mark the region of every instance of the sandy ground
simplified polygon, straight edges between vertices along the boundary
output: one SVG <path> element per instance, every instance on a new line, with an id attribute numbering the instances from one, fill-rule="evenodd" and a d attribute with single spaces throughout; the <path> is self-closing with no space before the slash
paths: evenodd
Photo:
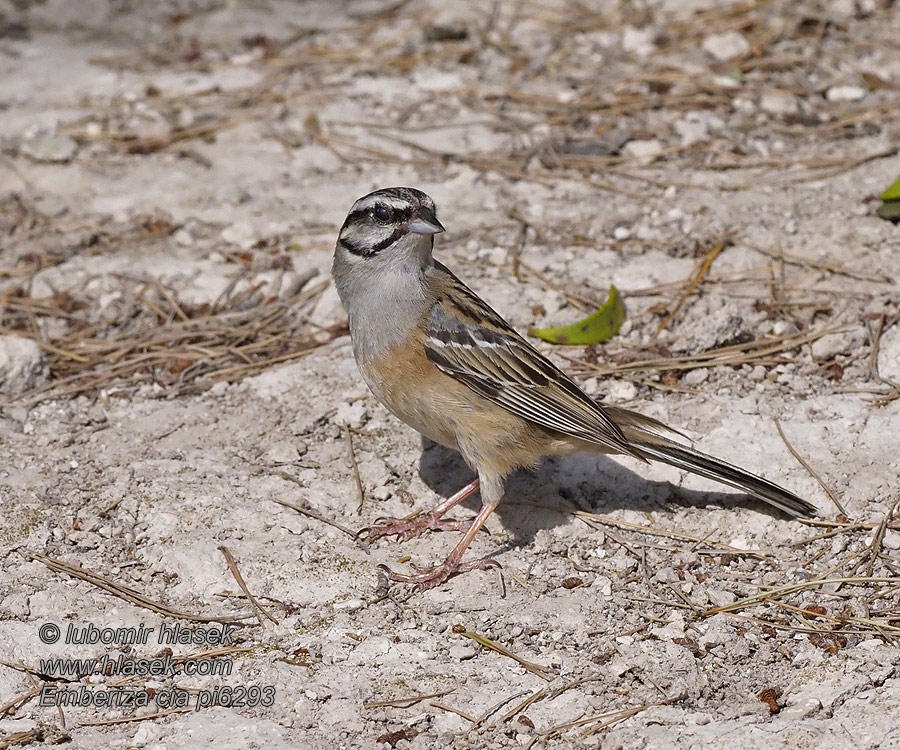
<path id="1" fill-rule="evenodd" d="M 6 369 L 0 427 L 0 746 L 66 740 L 68 748 L 265 748 L 601 746 L 609 748 L 899 748 L 900 523 L 890 514 L 899 496 L 900 233 L 874 216 L 876 195 L 899 173 L 900 10 L 882 2 L 715 4 L 698 0 L 586 3 L 298 2 L 67 2 L 0 3 L 0 288 L 4 333 L 41 341 L 43 354 L 18 350 L 19 370 Z M 757 471 L 814 501 L 831 526 L 794 523 L 709 482 L 625 460 L 573 456 L 516 476 L 472 553 L 495 556 L 504 570 L 468 574 L 422 594 L 385 587 L 376 569 L 439 561 L 455 541 L 452 533 L 366 546 L 331 525 L 278 503 L 282 500 L 351 528 L 432 505 L 472 476 L 457 456 L 422 440 L 372 399 L 356 372 L 341 310 L 327 280 L 335 232 L 357 196 L 392 183 L 417 186 L 434 196 L 446 231 L 436 253 L 520 329 L 577 321 L 616 284 L 627 297 L 628 321 L 617 340 L 593 349 L 542 347 L 594 393 L 685 429 L 701 448 Z M 113 377 L 119 354 L 91 365 L 90 339 L 151 333 L 220 309 L 224 299 L 253 325 L 260 308 L 281 310 L 280 349 L 234 356 L 232 374 L 216 368 L 216 351 L 231 357 L 222 335 L 168 360 Z M 186 656 L 227 665 L 231 675 L 58 676 L 41 673 L 40 659 Z M 43 687 L 102 690 L 150 689 L 147 707 L 40 706 Z M 155 628 L 146 645 L 43 643 L 47 625 Z M 231 644 L 158 644 L 161 626 L 197 625 L 189 616 L 238 620 Z M 199 697 L 224 686 L 271 688 L 242 694 L 246 705 L 193 708 Z M 731 240 L 671 321 L 657 333 L 702 262 L 725 236 Z M 230 570 L 222 546 L 272 620 L 257 616 Z M 189 710 L 172 712 L 157 701 L 176 686 L 189 692 Z M 779 436 L 776 418 L 787 439 L 837 497 L 844 515 Z M 738 345 L 720 359 L 697 359 L 711 349 Z M 350 442 L 365 496 L 360 510 Z"/>

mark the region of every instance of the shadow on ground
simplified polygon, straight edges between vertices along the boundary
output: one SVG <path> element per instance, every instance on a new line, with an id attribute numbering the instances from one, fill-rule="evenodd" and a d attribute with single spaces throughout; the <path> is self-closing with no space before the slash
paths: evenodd
<path id="1" fill-rule="evenodd" d="M 515 538 L 517 547 L 531 544 L 537 532 L 567 523 L 566 514 L 574 510 L 605 514 L 621 509 L 649 512 L 667 511 L 671 505 L 698 508 L 714 506 L 733 508 L 747 507 L 780 518 L 787 516 L 749 495 L 735 491 L 712 492 L 686 489 L 667 481 L 649 480 L 610 458 L 601 455 L 578 454 L 570 456 L 548 458 L 532 469 L 518 470 L 507 480 L 504 501 L 495 512 Z M 457 452 L 424 438 L 419 470 L 422 480 L 440 496 L 447 498 L 473 479 L 475 474 Z M 461 503 L 462 511 L 451 511 L 449 516 L 466 518 L 467 510 L 474 514 L 481 505 L 480 494 L 476 493 Z M 676 469 L 671 469 L 674 482 L 680 474 Z"/>

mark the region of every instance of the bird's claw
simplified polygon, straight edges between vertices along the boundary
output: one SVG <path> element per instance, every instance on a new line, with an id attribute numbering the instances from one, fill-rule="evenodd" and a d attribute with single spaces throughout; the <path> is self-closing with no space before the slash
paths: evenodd
<path id="1" fill-rule="evenodd" d="M 364 536 L 366 540 L 370 542 L 385 536 L 396 535 L 400 541 L 407 541 L 422 535 L 428 531 L 467 531 L 471 526 L 473 520 L 456 521 L 444 520 L 432 513 L 425 513 L 409 518 L 382 518 L 376 519 L 376 524 L 361 530 L 357 533 L 357 538 Z"/>
<path id="2" fill-rule="evenodd" d="M 473 570 L 483 570 L 502 567 L 497 561 L 491 558 L 483 558 L 464 563 L 455 561 L 449 558 L 439 565 L 430 567 L 413 566 L 417 572 L 409 575 L 394 572 L 384 565 L 378 565 L 379 569 L 383 570 L 392 582 L 412 584 L 415 590 L 421 592 L 437 586 L 443 583 L 453 576 Z"/>

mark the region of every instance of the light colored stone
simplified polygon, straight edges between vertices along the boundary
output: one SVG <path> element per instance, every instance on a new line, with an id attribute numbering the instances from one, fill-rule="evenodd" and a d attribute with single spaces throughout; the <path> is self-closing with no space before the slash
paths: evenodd
<path id="1" fill-rule="evenodd" d="M 20 152 L 37 162 L 48 163 L 67 163 L 76 155 L 78 146 L 74 139 L 66 135 L 46 134 L 38 134 L 20 143 Z"/>
<path id="2" fill-rule="evenodd" d="M 636 397 L 637 393 L 636 387 L 631 381 L 618 380 L 608 383 L 607 396 L 611 402 L 621 402 L 630 400 Z"/>
<path id="3" fill-rule="evenodd" d="M 826 100 L 833 102 L 851 102 L 863 100 L 867 92 L 864 88 L 857 86 L 845 85 L 843 86 L 834 86 L 828 89 L 826 93 Z"/>
<path id="4" fill-rule="evenodd" d="M 640 57 L 646 57 L 652 53 L 656 48 L 654 40 L 656 34 L 652 28 L 647 27 L 639 29 L 631 26 L 626 26 L 623 32 L 622 39 L 622 46 L 625 51 L 633 53 Z"/>
<path id="5" fill-rule="evenodd" d="M 736 600 L 736 596 L 731 592 L 715 588 L 708 588 L 706 592 L 709 600 L 715 607 L 725 606 L 732 603 Z"/>
<path id="6" fill-rule="evenodd" d="M 459 642 L 451 646 L 449 650 L 450 657 L 455 660 L 461 661 L 473 658 L 477 654 L 475 649 L 470 643 Z"/>
<path id="7" fill-rule="evenodd" d="M 296 462 L 300 457 L 300 453 L 295 445 L 289 441 L 281 441 L 269 447 L 266 456 L 270 463 L 277 464 L 286 464 Z"/>
<path id="8" fill-rule="evenodd" d="M 881 376 L 900 384 L 900 325 L 896 324 L 883 333 L 881 338 L 878 355 L 878 371 Z"/>
<path id="9" fill-rule="evenodd" d="M 46 382 L 49 374 L 45 355 L 38 345 L 30 339 L 13 335 L 2 335 L 0 339 L 0 394 L 7 397 L 16 396 L 41 385 Z"/>
<path id="10" fill-rule="evenodd" d="M 698 385 L 706 381 L 709 376 L 709 371 L 706 367 L 701 369 L 695 369 L 688 372 L 682 378 L 683 383 L 687 385 Z"/>
<path id="11" fill-rule="evenodd" d="M 766 374 L 766 368 L 762 365 L 756 365 L 749 374 L 749 378 L 754 381 L 761 381 L 765 378 Z"/>
<path id="12" fill-rule="evenodd" d="M 348 426 L 357 429 L 361 428 L 367 420 L 368 415 L 365 401 L 359 400 L 352 403 L 343 402 L 339 405 L 334 420 L 336 424 Z"/>
<path id="13" fill-rule="evenodd" d="M 631 141 L 625 145 L 623 152 L 625 155 L 641 163 L 648 164 L 652 162 L 661 154 L 663 147 L 660 141 L 656 139 L 650 139 L 648 140 L 637 140 Z"/>
<path id="14" fill-rule="evenodd" d="M 182 228 L 175 232 L 172 239 L 179 245 L 183 247 L 194 245 L 194 238 L 190 232 L 186 229 Z"/>
<path id="15" fill-rule="evenodd" d="M 689 115 L 675 122 L 674 126 L 675 130 L 681 138 L 681 142 L 683 146 L 690 146 L 707 140 L 709 136 L 709 132 L 708 123 L 700 119 L 693 117 Z"/>
<path id="16" fill-rule="evenodd" d="M 840 354 L 845 354 L 849 352 L 853 342 L 853 338 L 849 332 L 844 332 L 825 335 L 813 342 L 811 346 L 811 352 L 814 359 L 818 361 L 825 361 L 830 360 Z"/>
<path id="17" fill-rule="evenodd" d="M 251 223 L 244 221 L 239 221 L 222 230 L 221 235 L 222 239 L 226 242 L 237 245 L 243 249 L 248 249 L 254 245 L 259 239 L 259 234 Z"/>
<path id="18" fill-rule="evenodd" d="M 797 97 L 789 92 L 777 89 L 763 93 L 760 99 L 759 105 L 762 110 L 767 113 L 779 116 L 786 116 L 799 113 L 800 108 L 799 101 Z"/>
<path id="19" fill-rule="evenodd" d="M 704 39 L 702 46 L 704 50 L 718 61 L 725 61 L 746 56 L 750 50 L 750 45 L 746 38 L 738 32 L 733 31 L 720 34 L 710 35 Z"/>

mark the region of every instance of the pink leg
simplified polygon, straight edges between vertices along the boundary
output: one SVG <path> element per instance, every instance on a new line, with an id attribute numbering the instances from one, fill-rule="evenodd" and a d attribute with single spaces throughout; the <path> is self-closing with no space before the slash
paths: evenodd
<path id="1" fill-rule="evenodd" d="M 467 531 L 477 519 L 462 521 L 448 521 L 442 520 L 442 516 L 455 506 L 478 490 L 481 481 L 477 478 L 452 496 L 429 511 L 404 518 L 387 518 L 376 525 L 363 530 L 359 534 L 365 534 L 369 542 L 384 536 L 395 535 L 402 541 L 408 540 L 419 536 L 430 530 L 448 530 Z"/>
<path id="2" fill-rule="evenodd" d="M 417 590 L 422 591 L 439 585 L 454 575 L 472 570 L 500 566 L 497 562 L 489 558 L 485 558 L 466 563 L 461 562 L 463 555 L 482 526 L 498 504 L 497 500 L 491 502 L 486 501 L 460 541 L 453 549 L 442 564 L 431 568 L 425 569 L 414 575 L 407 575 L 399 574 L 389 571 L 389 577 L 394 581 L 414 584 Z"/>

